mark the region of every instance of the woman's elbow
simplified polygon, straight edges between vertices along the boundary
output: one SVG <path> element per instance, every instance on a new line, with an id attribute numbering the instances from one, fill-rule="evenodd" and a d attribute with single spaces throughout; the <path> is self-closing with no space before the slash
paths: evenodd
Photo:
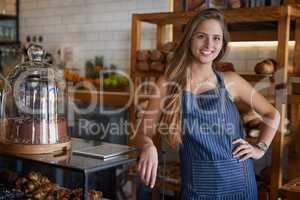
<path id="1" fill-rule="evenodd" d="M 281 117 L 280 112 L 275 108 L 274 108 L 271 113 L 271 116 L 270 116 L 273 122 L 272 125 L 273 123 L 272 129 L 273 127 L 276 131 L 278 128 L 280 123 Z"/>
<path id="2" fill-rule="evenodd" d="M 279 111 L 275 108 L 273 108 L 271 109 L 262 116 L 264 116 L 263 119 L 264 123 L 270 127 L 275 130 L 277 130 L 279 126 L 281 117 Z"/>

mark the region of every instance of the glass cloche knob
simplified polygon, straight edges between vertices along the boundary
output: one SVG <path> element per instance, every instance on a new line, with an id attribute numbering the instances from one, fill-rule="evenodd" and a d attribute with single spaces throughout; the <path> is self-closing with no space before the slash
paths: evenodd
<path id="1" fill-rule="evenodd" d="M 43 60 L 45 53 L 44 49 L 41 46 L 37 45 L 32 45 L 28 48 L 27 53 L 30 61 L 37 62 L 35 61 L 41 62 Z"/>

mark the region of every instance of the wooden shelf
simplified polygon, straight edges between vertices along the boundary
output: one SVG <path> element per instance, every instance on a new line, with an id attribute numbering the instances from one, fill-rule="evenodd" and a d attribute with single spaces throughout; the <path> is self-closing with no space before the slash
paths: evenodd
<path id="1" fill-rule="evenodd" d="M 277 39 L 277 31 L 272 30 L 256 31 L 248 30 L 248 31 L 241 32 L 243 31 L 230 31 L 230 38 L 232 42 L 239 41 L 276 41 Z M 291 33 L 291 38 L 294 38 L 294 32 Z"/>
<path id="2" fill-rule="evenodd" d="M 0 45 L 18 45 L 21 43 L 17 41 L 4 40 L 0 40 Z"/>
<path id="3" fill-rule="evenodd" d="M 263 7 L 247 8 L 243 8 L 231 9 L 223 10 L 223 13 L 228 24 L 229 23 L 235 23 L 256 22 L 263 22 L 276 21 L 280 18 L 282 9 L 286 9 L 293 16 L 298 16 L 300 11 L 300 7 L 294 6 L 289 5 L 287 6 L 275 6 Z M 180 25 L 185 25 L 191 17 L 193 17 L 197 12 L 190 11 L 192 12 L 165 12 L 157 13 L 137 14 L 133 16 L 137 16 L 140 21 L 161 25 L 171 24 Z"/>
<path id="4" fill-rule="evenodd" d="M 243 73 L 239 73 L 239 75 L 249 82 L 257 82 L 263 80 L 261 79 L 265 79 L 267 81 L 269 81 L 274 82 L 274 78 L 273 74 L 259 74 L 249 73 L 245 73 L 241 72 Z M 159 77 L 163 74 L 161 72 L 149 71 L 138 71 L 138 70 L 134 72 L 136 76 L 143 77 Z M 300 83 L 300 74 L 289 74 L 289 82 L 294 83 Z"/>
<path id="5" fill-rule="evenodd" d="M 275 6 L 263 7 L 245 8 L 229 9 L 223 10 L 224 15 L 230 32 L 231 37 L 231 41 L 273 41 L 277 40 L 277 25 L 276 23 L 279 19 L 281 15 L 281 12 L 285 11 L 289 13 L 292 17 L 297 17 L 299 12 L 300 8 L 296 6 L 289 5 L 287 6 Z M 134 15 L 138 20 L 158 25 L 164 25 L 168 24 L 179 25 L 186 25 L 189 19 L 194 16 L 198 12 L 189 11 L 191 12 L 166 12 L 156 13 L 136 14 Z M 294 28 L 292 28 L 290 35 L 290 39 L 294 40 Z M 294 27 L 294 23 L 292 21 L 291 27 Z"/>
<path id="6" fill-rule="evenodd" d="M 246 73 L 242 73 L 244 72 L 238 74 L 246 80 L 250 82 L 256 82 L 260 81 L 264 79 L 267 81 L 275 82 L 274 81 L 274 75 L 272 74 L 262 74 Z M 288 82 L 291 83 L 300 83 L 300 74 L 291 73 L 293 74 L 288 74 Z"/>
<path id="7" fill-rule="evenodd" d="M 272 74 L 261 74 L 245 73 L 240 73 L 238 74 L 246 80 L 250 82 L 257 82 L 263 80 L 261 79 L 266 79 L 264 80 L 268 81 L 274 82 L 274 79 Z"/>
<path id="8" fill-rule="evenodd" d="M 291 104 L 299 104 L 300 106 L 300 93 L 299 95 L 295 94 L 291 94 L 293 95 L 288 95 L 288 103 Z M 275 96 L 264 96 L 270 103 L 275 104 Z"/>
<path id="9" fill-rule="evenodd" d="M 3 19 L 10 20 L 16 20 L 17 16 L 16 15 L 12 15 L 0 14 L 0 19 L 3 20 Z"/>
<path id="10" fill-rule="evenodd" d="M 145 77 L 159 77 L 164 73 L 152 71 L 140 71 L 138 70 L 134 72 L 136 76 Z"/>
<path id="11" fill-rule="evenodd" d="M 110 92 L 106 91 L 102 92 L 98 91 L 80 90 L 76 90 L 78 91 L 69 91 L 71 96 L 72 95 L 77 100 L 79 100 L 85 103 L 92 103 L 104 105 L 119 107 L 123 107 L 130 103 L 130 96 L 131 96 L 129 92 Z"/>
<path id="12" fill-rule="evenodd" d="M 289 77 L 289 82 L 292 83 L 300 83 L 300 74 L 290 74 Z"/>

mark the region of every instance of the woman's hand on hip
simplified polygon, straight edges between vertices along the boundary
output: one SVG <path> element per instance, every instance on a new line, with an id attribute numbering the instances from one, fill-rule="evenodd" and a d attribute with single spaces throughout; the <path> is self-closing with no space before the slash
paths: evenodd
<path id="1" fill-rule="evenodd" d="M 233 153 L 234 158 L 236 158 L 240 160 L 238 161 L 243 161 L 249 159 L 249 158 L 256 159 L 260 159 L 265 153 L 265 152 L 258 148 L 248 143 L 246 140 L 242 139 L 235 139 L 237 140 L 233 141 L 233 144 L 237 145 L 234 150 Z"/>
<path id="2" fill-rule="evenodd" d="M 138 165 L 138 170 L 140 173 L 141 179 L 146 185 L 151 187 L 152 188 L 154 187 L 156 179 L 157 174 L 158 162 L 158 155 L 156 147 L 153 145 L 148 145 L 144 147 L 141 153 L 140 158 Z"/>

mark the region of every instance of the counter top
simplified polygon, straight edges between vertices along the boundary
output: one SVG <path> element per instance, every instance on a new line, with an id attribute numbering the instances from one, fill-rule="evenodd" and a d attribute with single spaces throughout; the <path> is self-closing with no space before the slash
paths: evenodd
<path id="1" fill-rule="evenodd" d="M 38 162 L 43 164 L 50 165 L 56 167 L 68 169 L 75 171 L 87 173 L 103 170 L 134 162 L 136 159 L 125 154 L 108 159 L 104 160 L 99 158 L 95 158 L 90 156 L 78 155 L 71 152 L 83 146 L 91 146 L 101 145 L 100 141 L 80 139 L 78 138 L 72 138 L 72 144 L 73 146 L 71 151 L 62 152 L 58 154 L 52 154 L 30 155 L 13 155 L 2 153 L 0 153 L 0 156 L 5 156 L 6 158 L 10 158 L 16 160 L 21 160 Z"/>

